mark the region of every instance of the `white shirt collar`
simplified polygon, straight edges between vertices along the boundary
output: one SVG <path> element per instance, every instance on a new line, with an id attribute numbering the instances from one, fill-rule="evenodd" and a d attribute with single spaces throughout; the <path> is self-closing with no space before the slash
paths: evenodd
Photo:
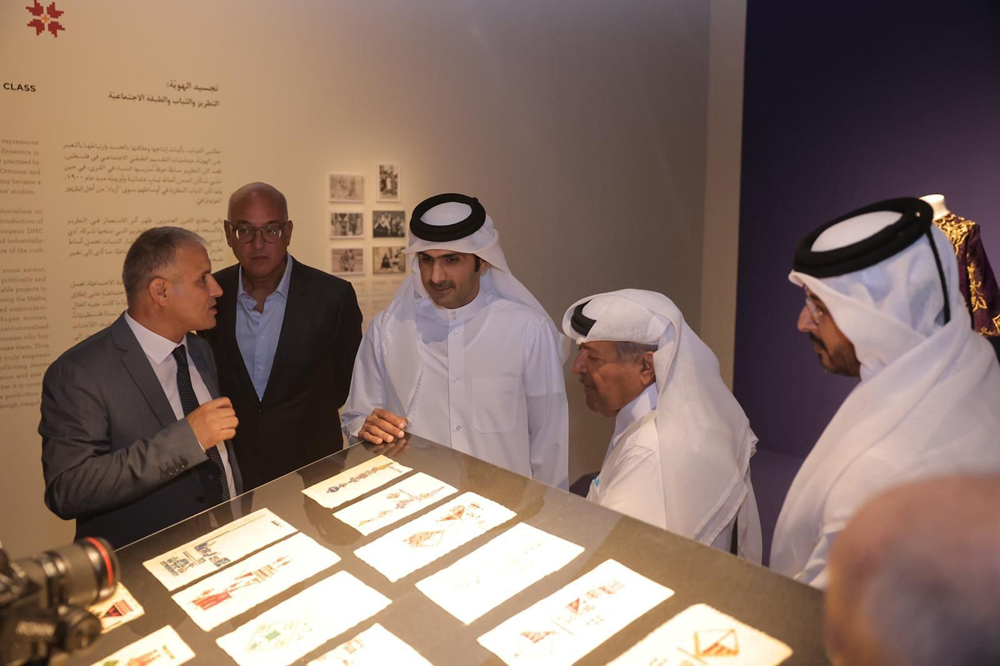
<path id="1" fill-rule="evenodd" d="M 655 381 L 634 399 L 620 410 L 616 417 L 615 428 L 611 443 L 613 446 L 629 426 L 638 421 L 651 411 L 656 408 L 658 395 Z"/>
<path id="2" fill-rule="evenodd" d="M 286 267 L 282 277 L 277 286 L 274 293 L 280 294 L 283 298 L 287 299 L 288 291 L 290 283 L 290 276 L 293 260 L 290 254 L 286 254 Z M 245 292 L 242 279 L 242 265 L 238 270 L 238 276 L 237 299 L 244 297 L 248 298 L 256 303 L 255 299 Z"/>
<path id="3" fill-rule="evenodd" d="M 159 365 L 172 355 L 173 350 L 179 346 L 185 346 L 183 341 L 180 345 L 146 328 L 135 320 L 126 311 L 125 316 L 126 322 L 132 331 L 146 355 L 155 363 Z"/>

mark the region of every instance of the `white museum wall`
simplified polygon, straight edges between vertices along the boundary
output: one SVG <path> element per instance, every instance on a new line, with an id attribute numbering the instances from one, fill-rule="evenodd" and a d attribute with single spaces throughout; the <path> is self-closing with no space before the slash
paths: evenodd
<path id="1" fill-rule="evenodd" d="M 719 359 L 721 376 L 732 390 L 735 353 L 736 307 L 736 283 L 739 240 L 739 220 L 746 14 L 746 1 L 715 0 L 711 2 L 707 125 L 706 170 L 702 270 L 702 291 L 699 334 Z"/>
<path id="2" fill-rule="evenodd" d="M 266 180 L 286 193 L 295 227 L 291 252 L 303 262 L 330 270 L 329 234 L 329 211 L 366 211 L 366 247 L 371 247 L 371 209 L 411 208 L 426 196 L 447 190 L 477 195 L 497 224 L 510 266 L 558 322 L 565 307 L 584 294 L 626 287 L 651 288 L 668 294 L 719 353 L 725 376 L 731 377 L 735 263 L 739 136 L 745 2 L 553 0 L 549 2 L 317 2 L 146 2 L 60 0 L 62 32 L 36 36 L 23 2 L 0 5 L 0 59 L 5 83 L 34 85 L 34 92 L 0 89 L 0 141 L 33 141 L 38 145 L 0 143 L 0 150 L 30 150 L 35 155 L 0 154 L 0 158 L 37 160 L 40 175 L 0 173 L 0 298 L 0 356 L 0 412 L 6 468 L 0 490 L 0 539 L 15 558 L 72 539 L 72 525 L 52 516 L 42 502 L 38 399 L 43 368 L 81 336 L 109 323 L 125 305 L 117 283 L 124 251 L 138 228 L 171 221 L 199 230 L 212 241 L 212 260 L 219 269 L 233 261 L 220 233 L 228 193 L 250 180 Z M 571 418 L 571 479 L 599 467 L 613 422 L 586 411 L 581 390 L 566 364 Z M 331 171 L 365 175 L 365 204 L 329 204 L 326 179 Z M 108 179 L 113 164 L 149 164 L 148 155 L 160 155 L 171 168 L 153 185 Z M 375 168 L 380 161 L 402 165 L 401 205 L 375 204 Z M 711 269 L 702 259 L 705 236 L 730 253 L 725 266 Z M 362 300 L 379 301 L 371 280 L 358 280 Z"/>

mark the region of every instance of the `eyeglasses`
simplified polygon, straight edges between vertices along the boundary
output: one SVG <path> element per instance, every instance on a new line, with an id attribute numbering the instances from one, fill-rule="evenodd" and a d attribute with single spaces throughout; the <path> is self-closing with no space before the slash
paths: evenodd
<path id="1" fill-rule="evenodd" d="M 814 324 L 818 325 L 826 313 L 825 309 L 819 304 L 814 301 L 809 291 L 806 291 L 805 303 Z"/>
<path id="2" fill-rule="evenodd" d="M 252 243 L 257 233 L 260 232 L 264 241 L 270 244 L 277 243 L 281 239 L 286 223 L 281 223 L 281 225 L 271 225 L 259 227 L 244 225 L 233 228 L 233 234 L 237 241 L 246 244 Z"/>

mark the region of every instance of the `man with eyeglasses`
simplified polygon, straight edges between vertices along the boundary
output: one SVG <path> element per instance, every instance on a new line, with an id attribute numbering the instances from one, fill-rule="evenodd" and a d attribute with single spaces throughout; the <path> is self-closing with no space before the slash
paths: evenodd
<path id="1" fill-rule="evenodd" d="M 246 488 L 251 489 L 342 449 L 342 439 L 338 411 L 347 397 L 355 355 L 360 344 L 362 315 L 351 283 L 300 263 L 288 254 L 293 229 L 285 196 L 271 185 L 257 182 L 242 186 L 231 195 L 224 230 L 238 264 L 215 273 L 224 293 L 218 302 L 218 322 L 214 329 L 202 332 L 211 344 L 218 363 L 222 392 L 231 398 L 241 425 L 234 442 Z"/>
<path id="2" fill-rule="evenodd" d="M 839 534 L 859 507 L 879 492 L 913 480 L 940 474 L 1000 472 L 1000 412 L 995 405 L 1000 392 L 1000 369 L 989 343 L 971 330 L 969 314 L 960 290 L 956 256 L 946 236 L 933 225 L 931 205 L 913 197 L 880 202 L 843 216 L 809 234 L 798 246 L 789 280 L 805 289 L 806 303 L 799 317 L 798 328 L 809 335 L 823 367 L 831 372 L 860 378 L 860 383 L 845 400 L 802 465 L 788 493 L 775 530 L 770 568 L 821 589 L 827 586 L 829 553 Z"/>
<path id="3" fill-rule="evenodd" d="M 852 344 L 834 322 L 821 298 L 805 287 L 805 305 L 799 315 L 798 329 L 808 335 L 824 369 L 831 373 L 853 377 L 859 377 L 860 366 Z"/>

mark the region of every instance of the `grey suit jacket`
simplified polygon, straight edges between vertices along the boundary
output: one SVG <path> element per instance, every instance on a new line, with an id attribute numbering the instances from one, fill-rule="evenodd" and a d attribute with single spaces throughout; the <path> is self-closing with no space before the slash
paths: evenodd
<path id="1" fill-rule="evenodd" d="M 118 548 L 210 507 L 197 467 L 209 461 L 185 418 L 178 421 L 145 353 L 122 315 L 110 326 L 69 349 L 48 368 L 43 381 L 40 426 L 46 504 L 58 517 L 77 520 L 77 537 L 102 536 Z M 213 398 L 219 396 L 216 367 L 211 350 L 205 341 L 190 333 L 186 338 L 190 354 Z M 242 492 L 242 481 L 232 447 L 227 447 L 237 493 Z"/>

